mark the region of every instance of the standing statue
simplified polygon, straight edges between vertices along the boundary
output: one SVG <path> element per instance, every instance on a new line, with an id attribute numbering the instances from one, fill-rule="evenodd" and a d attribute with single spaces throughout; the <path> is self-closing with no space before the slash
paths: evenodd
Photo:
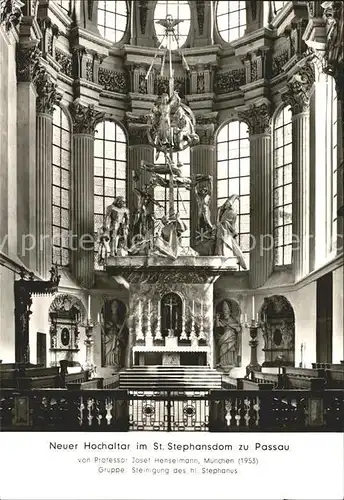
<path id="1" fill-rule="evenodd" d="M 128 243 L 129 221 L 129 211 L 125 204 L 124 197 L 119 196 L 114 199 L 112 204 L 107 207 L 105 218 L 105 224 L 110 236 L 110 243 L 111 255 L 115 256 L 119 255 L 123 256 L 127 253 Z"/>
<path id="2" fill-rule="evenodd" d="M 97 237 L 98 245 L 98 253 L 97 251 L 98 263 L 99 265 L 103 265 L 107 263 L 107 260 L 111 252 L 110 243 L 110 235 L 105 225 L 103 225 L 99 228 Z"/>
<path id="3" fill-rule="evenodd" d="M 153 235 L 154 230 L 153 205 L 160 206 L 158 207 L 163 208 L 161 204 L 154 199 L 149 192 L 149 185 L 145 185 L 142 190 L 137 187 L 138 176 L 134 176 L 134 191 L 138 198 L 137 210 L 134 217 L 133 226 L 133 233 L 135 236 L 140 235 L 142 238 L 149 239 L 149 237 Z"/>
<path id="4" fill-rule="evenodd" d="M 199 141 L 199 137 L 196 133 L 195 126 L 195 119 L 193 114 L 190 108 L 182 103 L 180 103 L 174 115 L 173 119 L 174 131 L 174 143 L 177 150 L 181 151 L 185 149 L 189 146 L 197 144 Z"/>
<path id="5" fill-rule="evenodd" d="M 204 233 L 209 233 L 209 236 L 211 236 L 214 230 L 214 226 L 211 221 L 210 214 L 210 207 L 212 188 L 212 177 L 210 176 L 197 175 L 195 183 L 195 192 L 197 201 L 198 209 L 198 229 Z M 208 181 L 206 185 L 201 185 L 199 184 L 204 181 Z"/>
<path id="6" fill-rule="evenodd" d="M 236 231 L 236 225 L 237 213 L 233 206 L 236 200 L 239 198 L 238 195 L 231 195 L 226 201 L 218 210 L 216 229 L 216 240 L 215 255 L 230 257 L 234 256 L 237 257 L 238 263 L 243 269 L 247 269 L 243 254 L 239 246 L 236 241 L 238 235 Z"/>
<path id="7" fill-rule="evenodd" d="M 217 348 L 217 364 L 222 368 L 226 368 L 232 366 L 237 366 L 238 347 L 238 335 L 240 332 L 240 326 L 233 316 L 230 303 L 225 299 L 221 304 L 216 313 L 215 326 L 215 337 Z"/>
<path id="8" fill-rule="evenodd" d="M 109 366 L 113 367 L 117 370 L 121 369 L 124 365 L 124 356 L 128 333 L 127 329 L 126 320 L 125 307 L 123 303 L 115 299 L 111 303 L 107 302 L 103 309 L 104 310 L 103 337 L 103 366 Z"/>

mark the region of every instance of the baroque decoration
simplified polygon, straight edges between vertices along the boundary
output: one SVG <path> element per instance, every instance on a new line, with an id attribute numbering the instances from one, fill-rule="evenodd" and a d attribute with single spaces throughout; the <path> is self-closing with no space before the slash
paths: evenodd
<path id="1" fill-rule="evenodd" d="M 86 106 L 80 103 L 79 99 L 77 99 L 71 104 L 70 108 L 73 124 L 73 130 L 75 134 L 87 134 L 91 135 L 94 134 L 96 123 L 102 119 L 105 113 L 101 113 L 95 110 L 94 105 L 90 105 Z"/>
<path id="2" fill-rule="evenodd" d="M 41 69 L 40 58 L 42 54 L 36 45 L 29 47 L 23 47 L 17 46 L 16 51 L 16 63 L 17 78 L 18 82 L 30 82 L 35 83 Z"/>
<path id="3" fill-rule="evenodd" d="M 107 69 L 105 68 L 99 68 L 98 75 L 98 82 L 104 89 L 108 91 L 115 92 L 123 94 L 127 94 L 128 90 L 128 82 L 127 77 L 125 73 Z"/>
<path id="4" fill-rule="evenodd" d="M 34 280 L 33 274 L 29 274 L 29 279 L 26 279 L 22 272 L 20 279 L 16 281 L 14 286 L 15 304 L 15 333 L 16 337 L 15 346 L 15 356 L 16 362 L 29 363 L 30 359 L 29 342 L 29 324 L 30 316 L 32 313 L 30 309 L 32 304 L 32 296 L 41 296 L 53 294 L 57 292 L 60 280 L 60 276 L 56 265 L 50 271 L 50 280 L 46 281 Z"/>
<path id="5" fill-rule="evenodd" d="M 315 80 L 315 72 L 313 62 L 307 61 L 290 79 L 287 85 L 287 89 L 282 94 L 282 99 L 288 106 L 289 104 L 294 115 L 307 111 L 309 107 L 310 99 L 310 92 Z"/>
<path id="6" fill-rule="evenodd" d="M 4 25 L 6 30 L 8 31 L 12 28 L 14 28 L 19 25 L 23 16 L 21 8 L 25 5 L 22 1 L 18 0 L 0 0 L 0 24 Z"/>
<path id="7" fill-rule="evenodd" d="M 196 0 L 197 20 L 198 21 L 199 33 L 201 35 L 203 35 L 204 26 L 205 10 L 205 0 Z"/>
<path id="8" fill-rule="evenodd" d="M 248 124 L 249 131 L 250 135 L 253 135 L 265 133 L 270 133 L 271 129 L 271 120 L 272 112 L 271 105 L 265 102 L 261 104 L 256 104 L 250 105 L 248 109 L 239 111 L 238 115 L 241 120 Z"/>
<path id="9" fill-rule="evenodd" d="M 235 91 L 239 91 L 241 86 L 245 85 L 246 81 L 245 74 L 245 68 L 238 68 L 240 69 L 235 69 L 225 72 L 217 72 L 215 79 L 215 92 L 218 94 L 225 94 L 230 93 Z"/>
<path id="10" fill-rule="evenodd" d="M 51 76 L 46 73 L 44 69 L 39 73 L 36 82 L 36 88 L 37 94 L 36 107 L 37 113 L 46 113 L 52 115 L 54 111 L 55 106 L 59 104 L 62 98 L 62 94 L 57 91 L 57 83 L 52 81 Z"/>
<path id="11" fill-rule="evenodd" d="M 325 72 L 332 75 L 334 77 L 336 84 L 336 90 L 339 98 L 343 103 L 344 99 L 344 42 L 344 0 L 340 1 L 326 1 L 321 4 L 324 10 L 324 17 L 328 26 L 327 41 L 326 43 L 325 58 L 326 63 L 325 68 Z"/>

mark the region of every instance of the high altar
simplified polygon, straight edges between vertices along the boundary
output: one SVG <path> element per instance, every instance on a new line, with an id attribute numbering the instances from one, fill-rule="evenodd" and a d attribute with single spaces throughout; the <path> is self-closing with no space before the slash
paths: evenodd
<path id="1" fill-rule="evenodd" d="M 129 334 L 126 365 L 192 365 L 206 365 L 213 368 L 215 364 L 213 325 L 213 285 L 222 272 L 227 272 L 235 267 L 236 259 L 218 256 L 210 257 L 194 256 L 196 257 L 181 257 L 176 260 L 167 260 L 162 257 L 142 257 L 110 258 L 107 267 L 108 272 L 127 284 L 129 292 L 129 311 L 128 320 Z"/>
<path id="2" fill-rule="evenodd" d="M 149 115 L 131 116 L 137 127 L 141 127 L 155 153 L 155 164 L 141 159 L 140 170 L 132 172 L 134 192 L 137 197 L 136 211 L 130 215 L 123 197 L 117 197 L 107 209 L 103 224 L 98 233 L 98 262 L 118 283 L 122 283 L 129 292 L 129 304 L 126 316 L 126 330 L 120 323 L 116 310 L 111 320 L 113 331 L 107 337 L 105 351 L 106 365 L 121 367 L 139 365 L 196 365 L 215 366 L 213 323 L 213 285 L 221 273 L 236 269 L 238 264 L 245 270 L 246 265 L 241 251 L 237 243 L 235 204 L 239 196 L 232 194 L 219 209 L 216 215 L 211 213 L 212 175 L 185 175 L 184 165 L 179 158 L 178 153 L 199 144 L 199 137 L 196 132 L 196 121 L 192 111 L 181 99 L 174 87 L 171 44 L 172 39 L 178 44 L 173 27 L 179 22 L 168 15 L 161 23 L 165 27 L 166 49 L 162 62 L 161 74 L 163 74 L 165 61 L 169 61 L 169 92 L 158 96 Z M 198 210 L 191 214 L 191 221 L 200 236 L 198 243 L 192 248 L 183 244 L 183 235 L 189 230 L 179 213 L 185 191 L 193 191 L 196 197 Z M 156 188 L 165 190 L 166 206 L 162 206 L 154 197 Z M 226 343 L 228 352 L 237 341 L 232 339 L 235 333 L 231 333 L 231 340 Z M 182 53 L 177 49 L 187 70 L 188 66 Z M 154 64 L 155 57 L 146 76 L 148 78 Z"/>

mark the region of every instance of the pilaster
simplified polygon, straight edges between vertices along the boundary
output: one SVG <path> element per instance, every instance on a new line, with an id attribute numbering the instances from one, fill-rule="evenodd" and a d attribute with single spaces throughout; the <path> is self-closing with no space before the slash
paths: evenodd
<path id="1" fill-rule="evenodd" d="M 272 236 L 273 232 L 272 209 L 271 203 L 272 195 L 271 143 L 271 106 L 269 102 L 265 100 L 251 105 L 247 108 L 239 111 L 239 119 L 248 124 L 249 132 L 251 165 L 250 170 L 250 197 L 251 205 L 250 232 L 253 238 L 251 242 L 250 263 L 250 279 L 252 288 L 259 288 L 267 281 L 272 272 L 273 266 L 273 251 Z"/>
<path id="2" fill-rule="evenodd" d="M 36 170 L 35 166 L 36 160 L 36 92 L 35 85 L 40 69 L 40 53 L 35 42 L 22 47 L 18 46 L 16 55 L 17 91 L 17 208 L 18 254 L 21 260 L 32 270 L 36 269 Z"/>
<path id="3" fill-rule="evenodd" d="M 72 104 L 70 108 L 73 122 L 73 139 L 71 209 L 71 224 L 72 238 L 71 261 L 72 273 L 79 284 L 85 287 L 89 288 L 93 285 L 94 277 L 94 185 L 94 135 L 96 123 L 103 117 L 103 114 L 96 111 L 92 105 L 85 106 L 77 99 Z"/>

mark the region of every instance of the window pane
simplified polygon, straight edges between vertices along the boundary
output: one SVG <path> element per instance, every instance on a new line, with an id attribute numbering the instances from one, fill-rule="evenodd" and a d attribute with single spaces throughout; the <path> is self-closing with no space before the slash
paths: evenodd
<path id="1" fill-rule="evenodd" d="M 273 178 L 274 184 L 273 188 L 274 226 L 274 241 L 276 250 L 274 253 L 275 265 L 282 265 L 291 264 L 292 221 L 292 153 L 291 116 L 290 108 L 284 107 L 278 114 L 275 119 L 274 128 L 274 173 Z"/>
<path id="2" fill-rule="evenodd" d="M 69 120 L 61 108 L 55 108 L 53 116 L 53 168 L 52 191 L 52 256 L 53 262 L 61 266 L 67 266 L 69 262 L 69 240 L 68 235 L 70 227 L 70 172 L 71 156 Z"/>
<path id="3" fill-rule="evenodd" d="M 159 44 L 162 43 L 162 47 L 167 47 L 167 41 L 164 37 L 165 33 L 165 28 L 157 21 L 165 20 L 167 15 L 173 16 L 173 19 L 177 19 L 182 21 L 175 26 L 175 30 L 176 40 L 174 37 L 170 40 L 172 51 L 185 44 L 190 30 L 190 9 L 189 2 L 185 0 L 175 0 L 157 1 L 154 13 L 154 25 L 156 34 L 159 41 Z M 176 38 L 178 40 L 177 44 Z"/>
<path id="4" fill-rule="evenodd" d="M 127 10 L 127 3 L 124 1 L 112 0 L 110 1 L 104 1 L 98 2 L 98 28 L 100 33 L 111 42 L 117 43 L 122 39 L 126 30 L 128 13 Z"/>
<path id="5" fill-rule="evenodd" d="M 127 169 L 126 158 L 126 150 L 127 146 L 124 132 L 120 126 L 114 122 L 109 121 L 105 121 L 98 124 L 96 128 L 96 134 L 98 147 L 95 148 L 94 169 L 94 231 L 97 232 L 104 219 L 106 209 L 113 201 L 116 196 L 123 196 L 126 200 L 126 186 L 127 178 L 126 173 Z M 99 268 L 96 258 L 95 260 L 95 267 Z M 119 150 L 121 154 L 121 158 L 119 158 Z"/>
<path id="6" fill-rule="evenodd" d="M 234 121 L 227 124 L 220 129 L 217 138 L 217 203 L 219 208 L 225 202 L 228 197 L 234 194 L 239 195 L 239 201 L 236 207 L 238 213 L 237 224 L 237 231 L 239 235 L 238 242 L 242 249 L 247 267 L 249 267 L 250 225 L 250 162 L 249 151 L 248 128 L 246 124 L 238 121 Z M 241 4 L 241 2 L 229 2 L 236 4 Z M 227 162 L 228 160 L 228 171 L 225 167 Z M 224 161 L 219 161 L 222 157 Z"/>
<path id="7" fill-rule="evenodd" d="M 220 35 L 225 42 L 231 42 L 240 37 L 243 36 L 246 28 L 246 1 L 235 1 L 231 0 L 227 1 L 222 0 L 217 2 L 217 28 Z"/>

